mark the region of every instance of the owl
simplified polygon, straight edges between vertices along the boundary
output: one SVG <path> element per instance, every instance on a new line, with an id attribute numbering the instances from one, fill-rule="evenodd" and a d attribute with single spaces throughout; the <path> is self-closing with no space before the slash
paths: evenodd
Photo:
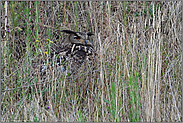
<path id="1" fill-rule="evenodd" d="M 60 31 L 67 34 L 67 35 L 61 42 L 57 44 L 55 43 L 51 43 L 51 54 L 45 59 L 43 59 L 39 60 L 39 65 L 34 65 L 35 71 L 34 69 L 33 76 L 38 74 L 41 81 L 41 82 L 49 80 L 50 76 L 49 78 L 48 75 L 53 76 L 53 70 L 57 72 L 55 73 L 58 75 L 65 72 L 66 73 L 71 76 L 71 75 L 76 77 L 74 78 L 78 78 L 76 76 L 81 68 L 84 68 L 85 74 L 87 74 L 87 72 L 91 71 L 94 69 L 96 62 L 96 55 L 97 57 L 96 50 L 95 52 L 93 45 L 93 41 L 91 40 L 91 36 L 94 35 L 90 32 L 84 33 L 86 32 L 76 32 L 69 30 L 64 30 Z M 56 68 L 58 70 L 55 70 L 55 66 Z"/>
<path id="2" fill-rule="evenodd" d="M 60 66 L 63 72 L 67 70 L 70 75 L 76 74 L 81 67 L 82 65 L 92 68 L 94 63 L 95 63 L 95 59 L 96 53 L 93 47 L 93 41 L 91 40 L 91 36 L 94 35 L 90 32 L 84 33 L 86 32 L 76 32 L 69 30 L 62 30 L 61 32 L 68 34 L 62 41 L 58 44 L 57 45 L 53 43 L 51 47 L 52 51 L 51 52 L 51 58 L 55 57 L 57 64 L 57 66 Z"/>
<path id="3" fill-rule="evenodd" d="M 60 89 L 59 84 L 63 82 L 63 79 L 66 85 L 65 88 L 67 93 L 70 93 L 75 91 L 70 91 L 68 92 L 67 89 L 70 90 L 74 89 L 75 84 L 79 90 L 77 91 L 79 96 L 80 94 L 81 96 L 81 103 L 87 97 L 83 97 L 88 94 L 88 95 L 91 96 L 95 91 L 94 87 L 98 87 L 93 79 L 97 79 L 97 75 L 96 74 L 98 70 L 96 70 L 97 66 L 97 54 L 93 46 L 93 41 L 92 43 L 91 36 L 94 35 L 90 32 L 76 32 L 69 30 L 63 30 L 60 32 L 62 32 L 67 34 L 65 38 L 59 43 L 51 43 L 50 49 L 50 54 L 43 54 L 47 48 L 41 52 L 41 53 L 36 60 L 31 70 L 31 79 L 29 79 L 30 82 L 34 82 L 35 84 L 35 88 L 41 91 L 43 103 L 45 106 L 47 102 L 48 102 L 47 97 L 54 96 L 54 94 L 48 92 L 50 85 L 55 84 L 56 88 L 56 89 Z M 34 92 L 34 88 L 30 87 L 29 88 L 29 93 Z M 56 80 L 55 83 L 53 83 L 53 80 Z M 92 94 L 87 93 L 91 92 Z"/>
<path id="4" fill-rule="evenodd" d="M 43 84 L 40 88 L 43 90 L 45 87 L 49 87 L 49 83 L 52 83 L 51 79 L 60 81 L 61 76 L 64 74 L 64 79 L 66 78 L 68 82 L 65 84 L 67 84 L 67 88 L 71 87 L 77 83 L 79 88 L 84 88 L 80 90 L 84 93 L 80 95 L 86 95 L 89 91 L 89 87 L 90 89 L 95 87 L 94 82 L 90 82 L 89 79 L 94 78 L 96 77 L 92 77 L 95 75 L 93 71 L 96 69 L 96 59 L 97 54 L 95 50 L 94 51 L 93 43 L 91 39 L 92 33 L 90 32 L 84 33 L 86 32 L 76 32 L 69 30 L 62 30 L 61 32 L 65 33 L 67 34 L 65 38 L 59 43 L 58 44 L 54 43 L 51 43 L 51 54 L 44 59 L 44 58 L 40 60 L 40 64 L 35 71 L 34 75 L 38 76 L 33 78 L 34 79 L 38 78 L 38 83 L 42 83 Z M 48 96 L 43 96 L 46 103 L 47 98 L 47 97 Z M 77 80 L 81 80 L 80 84 Z M 48 93 L 44 92 L 44 95 Z M 48 83 L 47 85 L 44 83 Z M 93 88 L 92 93 L 94 90 Z"/>

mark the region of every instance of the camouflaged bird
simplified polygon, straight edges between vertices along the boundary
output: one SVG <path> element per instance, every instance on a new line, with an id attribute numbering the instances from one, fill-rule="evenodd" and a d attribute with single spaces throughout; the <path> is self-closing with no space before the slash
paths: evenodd
<path id="1" fill-rule="evenodd" d="M 96 86 L 96 83 L 94 83 L 94 79 L 97 78 L 94 73 L 96 73 L 97 72 L 96 67 L 96 55 L 97 55 L 93 47 L 93 43 L 91 39 L 92 33 L 90 32 L 84 33 L 86 32 L 76 32 L 69 30 L 62 30 L 62 32 L 67 33 L 67 35 L 60 43 L 56 44 L 55 43 L 51 43 L 51 53 L 50 55 L 40 54 L 38 63 L 36 62 L 32 76 L 32 80 L 36 80 L 36 85 L 35 87 L 41 90 L 45 90 L 46 88 L 50 87 L 50 83 L 51 85 L 54 79 L 57 85 L 63 82 L 62 75 L 67 75 L 63 77 L 65 82 L 65 78 L 67 78 L 67 82 L 64 84 L 67 84 L 67 88 L 72 89 L 74 85 L 77 85 L 78 88 L 82 90 L 80 95 L 82 95 L 82 99 L 80 100 L 85 99 L 83 95 L 87 95 L 87 93 L 91 92 L 90 97 L 94 92 L 94 88 L 99 86 Z M 46 103 L 47 101 L 47 97 L 49 97 L 51 93 L 47 93 L 47 91 L 43 91 L 43 93 L 41 93 L 43 98 L 43 102 Z M 80 93 L 80 91 L 77 92 Z"/>
<path id="2" fill-rule="evenodd" d="M 51 48 L 52 50 L 51 55 L 52 59 L 53 57 L 57 59 L 57 65 L 60 66 L 61 66 L 62 71 L 65 71 L 67 68 L 70 75 L 75 74 L 76 74 L 82 65 L 84 64 L 85 66 L 92 67 L 95 62 L 95 55 L 96 55 L 95 51 L 93 47 L 93 43 L 91 39 L 90 38 L 93 34 L 90 32 L 84 33 L 86 32 L 76 32 L 69 30 L 62 30 L 61 32 L 67 33 L 68 35 L 63 39 L 59 45 L 52 44 Z"/>

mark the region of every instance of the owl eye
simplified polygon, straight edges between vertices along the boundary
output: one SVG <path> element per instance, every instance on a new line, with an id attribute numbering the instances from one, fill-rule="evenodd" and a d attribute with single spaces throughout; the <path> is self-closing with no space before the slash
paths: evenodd
<path id="1" fill-rule="evenodd" d="M 75 41 L 76 40 L 81 39 L 77 36 L 74 36 Z"/>

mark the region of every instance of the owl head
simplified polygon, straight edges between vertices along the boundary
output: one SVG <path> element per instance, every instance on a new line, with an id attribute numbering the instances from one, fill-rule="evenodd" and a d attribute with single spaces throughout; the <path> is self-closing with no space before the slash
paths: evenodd
<path id="1" fill-rule="evenodd" d="M 91 39 L 90 40 L 90 36 L 95 35 L 90 32 L 84 33 L 86 32 L 76 32 L 69 30 L 63 30 L 60 32 L 64 32 L 68 34 L 70 34 L 66 37 L 66 41 L 68 42 L 71 42 L 73 44 L 79 44 L 89 46 L 93 46 L 93 43 Z"/>

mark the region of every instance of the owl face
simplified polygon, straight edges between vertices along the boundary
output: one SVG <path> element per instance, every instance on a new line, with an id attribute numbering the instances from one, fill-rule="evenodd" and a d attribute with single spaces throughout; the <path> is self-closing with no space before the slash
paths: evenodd
<path id="1" fill-rule="evenodd" d="M 64 32 L 70 34 L 69 36 L 68 34 L 67 40 L 71 42 L 73 44 L 79 44 L 89 46 L 93 46 L 93 42 L 90 40 L 90 36 L 94 35 L 90 32 L 84 33 L 86 32 L 76 32 L 68 30 L 63 30 L 60 32 Z"/>

